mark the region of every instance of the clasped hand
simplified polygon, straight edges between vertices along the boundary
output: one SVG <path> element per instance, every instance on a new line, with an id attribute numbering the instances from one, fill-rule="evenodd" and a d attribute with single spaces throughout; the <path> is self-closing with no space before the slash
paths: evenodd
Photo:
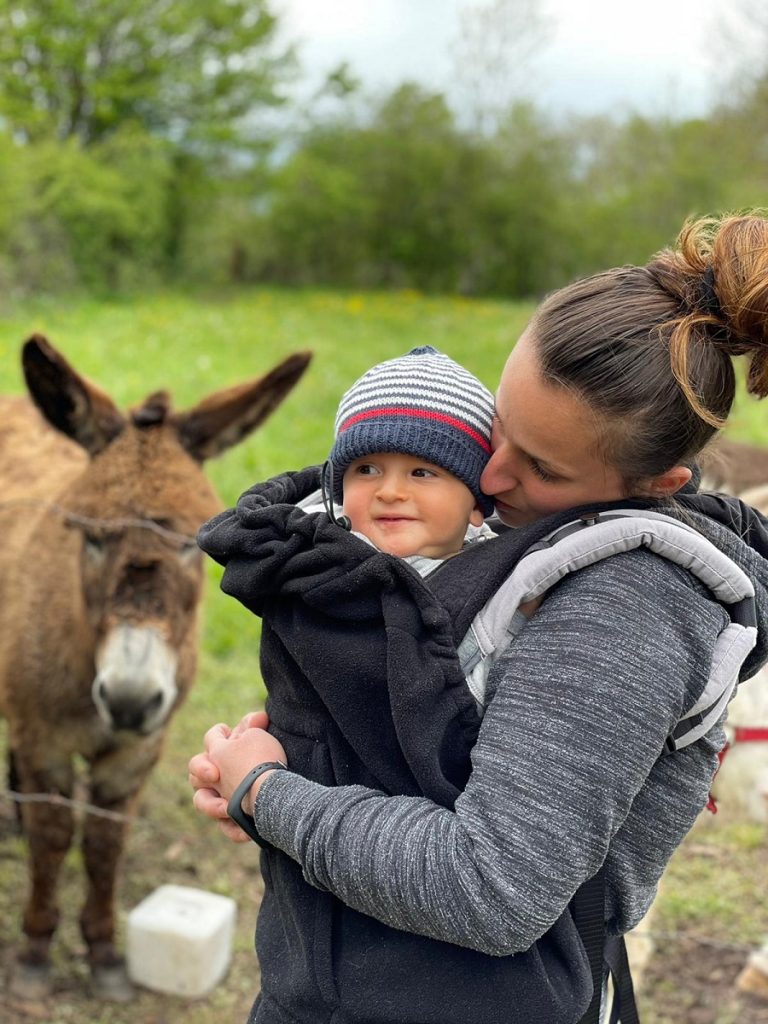
<path id="1" fill-rule="evenodd" d="M 268 718 L 266 712 L 252 712 L 244 716 L 233 729 L 221 722 L 213 726 L 204 735 L 204 751 L 191 757 L 188 767 L 190 784 L 194 790 L 193 805 L 197 811 L 216 821 L 227 838 L 236 842 L 249 842 L 248 837 L 227 814 L 227 802 L 237 786 L 254 766 L 262 762 L 278 760 L 286 763 L 285 751 L 279 741 L 267 732 Z M 255 798 L 266 775 L 256 780 L 251 790 L 250 801 Z"/>

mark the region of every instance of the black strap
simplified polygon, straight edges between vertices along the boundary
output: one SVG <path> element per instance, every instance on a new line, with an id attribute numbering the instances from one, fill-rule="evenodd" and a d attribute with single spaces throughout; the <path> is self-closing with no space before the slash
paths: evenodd
<path id="1" fill-rule="evenodd" d="M 261 763 L 251 769 L 236 788 L 229 800 L 227 807 L 227 813 L 253 841 L 263 848 L 269 845 L 262 838 L 256 828 L 253 818 L 242 810 L 242 801 L 256 780 L 263 774 L 274 769 L 281 770 L 288 770 L 286 763 L 274 760 Z"/>
<path id="2" fill-rule="evenodd" d="M 605 949 L 605 956 L 610 969 L 613 981 L 613 1002 L 609 1024 L 640 1024 L 624 935 L 608 938 Z"/>
<path id="3" fill-rule="evenodd" d="M 578 889 L 571 902 L 571 909 L 576 927 L 588 958 L 593 985 L 592 997 L 588 1008 L 577 1024 L 599 1024 L 604 978 L 604 966 L 608 966 L 613 982 L 613 998 L 609 1024 L 640 1024 L 624 936 L 607 937 L 605 933 L 605 866 Z"/>
<path id="4" fill-rule="evenodd" d="M 603 982 L 603 973 L 605 934 L 605 870 L 602 866 L 599 871 L 579 888 L 572 899 L 571 906 L 574 921 L 588 958 L 593 985 L 593 994 L 588 1008 L 578 1024 L 599 1024 Z"/>

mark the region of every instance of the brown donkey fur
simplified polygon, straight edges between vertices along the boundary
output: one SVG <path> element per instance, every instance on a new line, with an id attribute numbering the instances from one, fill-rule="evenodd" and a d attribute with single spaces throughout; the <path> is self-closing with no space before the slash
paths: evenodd
<path id="1" fill-rule="evenodd" d="M 198 526 L 222 507 L 200 464 L 242 440 L 271 414 L 302 376 L 310 354 L 294 354 L 263 377 L 213 394 L 188 411 L 171 412 L 168 394 L 158 391 L 132 412 L 122 414 L 107 395 L 80 376 L 42 336 L 32 336 L 23 347 L 23 368 L 31 397 L 0 398 L 0 708 L 7 719 L 14 785 L 23 793 L 73 795 L 75 755 L 88 764 L 89 802 L 104 810 L 128 814 L 159 755 L 168 721 L 191 687 L 196 667 L 198 609 L 203 585 L 203 560 L 194 540 Z M 31 801 L 21 803 L 22 825 L 28 841 L 31 885 L 23 923 L 26 940 L 12 984 L 20 994 L 43 994 L 49 983 L 49 946 L 57 924 L 56 884 L 61 864 L 74 836 L 74 818 L 69 807 Z M 82 848 L 89 889 L 80 918 L 96 991 L 104 997 L 127 998 L 131 992 L 114 945 L 114 886 L 126 830 L 125 821 L 87 813 L 83 825 Z"/>
<path id="2" fill-rule="evenodd" d="M 765 512 L 765 506 L 768 506 L 768 448 L 723 437 L 719 437 L 712 447 L 708 449 L 701 461 L 702 469 L 702 489 L 721 491 L 737 496 Z"/>

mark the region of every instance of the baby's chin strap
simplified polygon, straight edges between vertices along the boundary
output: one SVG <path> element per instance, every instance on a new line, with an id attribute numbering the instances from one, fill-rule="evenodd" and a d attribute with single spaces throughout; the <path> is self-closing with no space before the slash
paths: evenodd
<path id="1" fill-rule="evenodd" d="M 351 531 L 351 521 L 346 515 L 337 516 L 334 509 L 333 495 L 334 491 L 334 469 L 332 461 L 329 459 L 324 462 L 321 472 L 321 495 L 324 508 L 329 520 L 334 524 L 347 531 Z"/>

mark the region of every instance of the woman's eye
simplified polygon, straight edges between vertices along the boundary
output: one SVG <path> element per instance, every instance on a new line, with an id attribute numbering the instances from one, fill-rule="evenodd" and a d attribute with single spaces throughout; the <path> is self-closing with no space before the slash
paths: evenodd
<path id="1" fill-rule="evenodd" d="M 557 479 L 554 475 L 546 471 L 537 460 L 533 458 L 529 458 L 529 464 L 535 475 L 537 475 L 542 481 L 551 482 Z"/>

